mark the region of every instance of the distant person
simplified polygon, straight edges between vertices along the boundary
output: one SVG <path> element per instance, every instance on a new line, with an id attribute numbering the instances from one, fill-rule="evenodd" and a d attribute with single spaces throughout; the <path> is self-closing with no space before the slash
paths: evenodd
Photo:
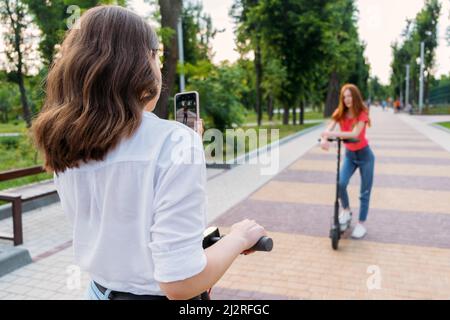
<path id="1" fill-rule="evenodd" d="M 390 97 L 388 97 L 386 101 L 387 101 L 387 108 L 392 108 L 393 106 L 392 98 Z"/>
<path id="2" fill-rule="evenodd" d="M 394 113 L 398 113 L 400 111 L 401 103 L 399 99 L 396 99 L 394 103 Z"/>
<path id="3" fill-rule="evenodd" d="M 405 107 L 405 112 L 409 113 L 407 114 L 411 114 L 413 113 L 412 106 L 409 102 Z"/>

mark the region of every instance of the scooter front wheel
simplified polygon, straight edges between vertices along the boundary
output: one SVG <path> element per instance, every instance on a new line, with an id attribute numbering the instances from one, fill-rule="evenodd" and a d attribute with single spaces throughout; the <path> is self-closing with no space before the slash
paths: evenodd
<path id="1" fill-rule="evenodd" d="M 333 228 L 330 230 L 330 234 L 331 242 L 333 250 L 338 250 L 338 245 L 340 237 L 340 230 L 339 232 L 338 228 Z"/>

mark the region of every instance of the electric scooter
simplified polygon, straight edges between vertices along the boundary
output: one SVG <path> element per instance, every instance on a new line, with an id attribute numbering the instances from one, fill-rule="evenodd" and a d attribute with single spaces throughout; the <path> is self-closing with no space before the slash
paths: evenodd
<path id="1" fill-rule="evenodd" d="M 344 231 L 342 231 L 339 221 L 339 191 L 340 171 L 341 149 L 341 142 L 350 143 L 355 143 L 359 142 L 359 139 L 352 139 L 332 138 L 328 138 L 328 142 L 337 142 L 337 163 L 336 186 L 336 194 L 334 206 L 334 214 L 329 236 L 330 236 L 333 250 L 338 250 L 339 241 L 342 234 L 351 226 L 349 221 Z"/>

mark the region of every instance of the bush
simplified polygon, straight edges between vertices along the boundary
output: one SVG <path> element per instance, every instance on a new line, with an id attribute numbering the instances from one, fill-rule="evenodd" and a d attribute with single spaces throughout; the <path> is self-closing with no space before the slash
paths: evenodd
<path id="1" fill-rule="evenodd" d="M 6 150 L 17 149 L 17 148 L 19 144 L 19 140 L 20 136 L 6 136 L 4 137 L 0 137 L 0 145 Z"/>

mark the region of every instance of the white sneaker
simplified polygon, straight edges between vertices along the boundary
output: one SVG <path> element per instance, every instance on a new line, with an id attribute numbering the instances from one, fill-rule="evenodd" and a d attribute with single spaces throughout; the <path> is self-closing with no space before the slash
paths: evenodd
<path id="1" fill-rule="evenodd" d="M 352 218 L 352 214 L 351 212 L 347 212 L 343 211 L 339 216 L 339 220 L 340 226 L 341 231 L 345 231 L 349 226 Z"/>
<path id="2" fill-rule="evenodd" d="M 367 229 L 360 223 L 358 223 L 353 230 L 352 234 L 352 238 L 359 239 L 363 238 L 366 234 L 367 233 Z"/>

